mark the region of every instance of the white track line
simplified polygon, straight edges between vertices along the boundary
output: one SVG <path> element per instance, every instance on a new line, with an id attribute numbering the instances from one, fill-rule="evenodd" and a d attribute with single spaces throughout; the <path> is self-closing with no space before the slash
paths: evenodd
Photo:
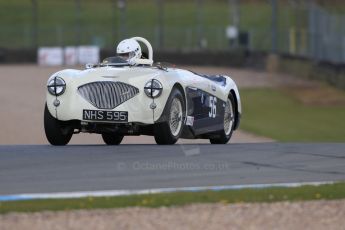
<path id="1" fill-rule="evenodd" d="M 178 192 L 194 192 L 210 190 L 213 191 L 229 190 L 248 189 L 259 189 L 273 187 L 298 187 L 306 185 L 318 186 L 320 185 L 331 184 L 335 183 L 332 181 L 328 181 L 324 182 L 314 182 L 286 183 L 264 184 L 231 185 L 213 186 L 193 187 L 167 188 L 150 189 L 136 190 L 116 190 L 94 191 L 69 192 L 53 193 L 43 193 L 21 194 L 4 195 L 0 195 L 0 201 L 32 200 L 39 199 L 63 199 L 74 198 L 97 197 L 104 197 L 125 196 L 130 195 L 153 194 L 161 193 Z"/>

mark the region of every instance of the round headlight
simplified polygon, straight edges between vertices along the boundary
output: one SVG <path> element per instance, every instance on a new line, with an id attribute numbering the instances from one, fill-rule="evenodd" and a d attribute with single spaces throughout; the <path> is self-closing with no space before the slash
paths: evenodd
<path id="1" fill-rule="evenodd" d="M 63 94 L 66 88 L 66 84 L 64 80 L 62 78 L 58 77 L 55 77 L 50 80 L 49 81 L 47 86 L 48 90 L 49 93 L 55 96 L 59 96 L 59 95 Z"/>
<path id="2" fill-rule="evenodd" d="M 159 97 L 161 94 L 163 90 L 163 86 L 162 85 L 158 80 L 154 79 L 151 80 L 145 84 L 144 91 L 147 96 L 153 98 Z"/>

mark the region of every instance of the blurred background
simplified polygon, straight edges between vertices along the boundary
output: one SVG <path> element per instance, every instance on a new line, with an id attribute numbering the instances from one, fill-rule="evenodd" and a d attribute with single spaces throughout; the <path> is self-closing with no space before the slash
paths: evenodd
<path id="1" fill-rule="evenodd" d="M 0 48 L 32 48 L 40 46 L 66 46 L 87 44 L 96 45 L 102 48 L 114 48 L 117 41 L 127 37 L 139 35 L 150 40 L 156 50 L 187 51 L 204 49 L 219 51 L 240 48 L 253 52 L 274 52 L 312 58 L 316 60 L 320 60 L 341 63 L 345 62 L 345 5 L 343 0 L 196 0 L 101 0 L 97 1 L 87 0 L 14 0 L 10 1 L 0 0 L 1 27 Z"/>
<path id="2" fill-rule="evenodd" d="M 164 61 L 182 65 L 187 68 L 210 74 L 230 74 L 240 86 L 244 109 L 244 116 L 241 128 L 249 132 L 281 141 L 345 141 L 345 99 L 345 0 L 97 0 L 0 0 L 0 77 L 2 81 L 0 95 L 2 106 L 0 115 L 2 119 L 12 119 L 17 116 L 16 127 L 23 127 L 27 130 L 37 130 L 37 136 L 42 134 L 41 113 L 43 107 L 46 81 L 49 75 L 65 67 L 36 66 L 40 47 L 68 47 L 93 46 L 99 49 L 100 59 L 114 55 L 117 43 L 123 39 L 133 36 L 141 36 L 146 38 L 153 44 L 155 61 Z M 1 143 L 17 143 L 18 130 L 13 130 L 13 124 L 2 130 Z M 39 111 L 35 122 L 18 124 L 20 117 L 15 109 L 19 106 L 26 108 L 21 112 L 33 114 Z M 29 134 L 23 134 L 24 143 L 36 143 L 40 142 Z M 17 97 L 19 90 L 29 94 Z M 27 103 L 29 97 L 36 98 Z M 21 83 L 27 84 L 22 89 Z"/>

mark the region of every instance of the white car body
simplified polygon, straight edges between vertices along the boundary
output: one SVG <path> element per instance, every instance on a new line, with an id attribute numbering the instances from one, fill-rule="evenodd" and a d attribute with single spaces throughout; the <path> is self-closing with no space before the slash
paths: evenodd
<path id="1" fill-rule="evenodd" d="M 51 78 L 58 76 L 62 78 L 66 83 L 66 91 L 60 96 L 56 97 L 47 92 L 47 105 L 50 112 L 56 119 L 64 121 L 73 120 L 78 120 L 82 121 L 83 110 L 87 109 L 91 110 L 98 109 L 82 97 L 78 92 L 78 87 L 88 83 L 105 81 L 122 82 L 133 86 L 139 89 L 139 94 L 111 110 L 116 111 L 128 111 L 128 122 L 136 122 L 146 124 L 154 124 L 162 114 L 164 108 L 171 91 L 174 85 L 178 85 L 185 89 L 188 87 L 198 88 L 225 101 L 232 89 L 236 95 L 238 106 L 238 112 L 241 113 L 240 95 L 236 85 L 232 79 L 228 76 L 226 86 L 222 86 L 208 79 L 195 74 L 189 71 L 181 69 L 169 68 L 162 70 L 155 67 L 124 67 L 120 68 L 108 67 L 101 67 L 92 69 L 78 70 L 66 69 L 53 74 Z M 156 99 L 148 98 L 143 90 L 146 83 L 152 79 L 157 79 L 163 84 L 163 90 L 161 96 Z M 156 109 L 151 109 L 150 106 L 153 101 L 157 104 Z M 54 102 L 57 98 L 61 104 L 57 107 L 54 106 Z M 189 106 L 187 101 L 187 108 Z"/>
<path id="2" fill-rule="evenodd" d="M 52 74 L 48 80 L 48 85 L 56 78 L 62 79 L 65 83 L 65 89 L 61 95 L 54 95 L 47 91 L 46 100 L 47 109 L 52 117 L 58 121 L 65 122 L 74 121 L 73 132 L 90 132 L 103 133 L 100 129 L 91 130 L 87 125 L 100 123 L 120 125 L 124 123 L 129 126 L 147 126 L 166 121 L 167 106 L 173 90 L 178 89 L 182 94 L 184 107 L 182 118 L 182 128 L 191 128 L 190 132 L 181 132 L 178 137 L 189 138 L 208 138 L 207 133 L 213 133 L 222 128 L 224 119 L 223 115 L 228 98 L 231 97 L 233 114 L 233 130 L 237 129 L 242 111 L 239 92 L 235 83 L 230 77 L 217 75 L 213 76 L 200 75 L 190 71 L 171 67 L 167 68 L 160 65 L 152 66 L 152 49 L 146 39 L 138 38 L 148 46 L 149 54 L 149 59 L 138 59 L 139 65 L 114 66 L 105 64 L 91 67 L 84 70 L 66 69 Z M 146 84 L 153 79 L 159 81 L 162 87 L 160 95 L 155 98 L 149 97 L 144 89 Z M 127 116 L 125 122 L 110 119 L 104 120 L 104 116 L 114 116 L 110 111 L 126 112 Z M 143 133 L 132 131 L 122 135 L 138 134 L 136 135 L 151 133 L 146 131 Z M 46 133 L 50 131 L 46 128 Z M 98 113 L 94 111 L 102 111 Z"/>

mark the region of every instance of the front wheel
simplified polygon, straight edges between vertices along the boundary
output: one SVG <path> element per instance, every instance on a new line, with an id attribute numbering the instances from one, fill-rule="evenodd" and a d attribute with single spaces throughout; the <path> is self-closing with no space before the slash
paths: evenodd
<path id="1" fill-rule="evenodd" d="M 218 131 L 214 137 L 210 138 L 210 143 L 213 144 L 226 144 L 230 139 L 231 138 L 234 127 L 235 115 L 235 107 L 234 98 L 231 93 L 230 93 L 225 106 L 224 111 L 224 118 L 223 125 L 224 129 L 220 131 Z"/>
<path id="2" fill-rule="evenodd" d="M 119 145 L 122 141 L 124 136 L 122 135 L 115 134 L 111 133 L 103 133 L 102 136 L 102 138 L 105 143 L 105 144 L 110 145 Z"/>
<path id="3" fill-rule="evenodd" d="M 69 124 L 68 122 L 58 120 L 51 115 L 48 109 L 47 105 L 45 105 L 44 116 L 44 126 L 45 132 L 48 142 L 52 145 L 54 145 L 59 146 L 68 144 L 73 134 L 73 129 Z"/>
<path id="4" fill-rule="evenodd" d="M 184 98 L 182 94 L 178 89 L 174 88 L 167 102 L 165 114 L 167 119 L 165 119 L 166 121 L 155 124 L 154 131 L 154 137 L 157 144 L 164 145 L 168 145 L 175 144 L 178 140 L 182 132 L 184 124 L 185 105 Z"/>

